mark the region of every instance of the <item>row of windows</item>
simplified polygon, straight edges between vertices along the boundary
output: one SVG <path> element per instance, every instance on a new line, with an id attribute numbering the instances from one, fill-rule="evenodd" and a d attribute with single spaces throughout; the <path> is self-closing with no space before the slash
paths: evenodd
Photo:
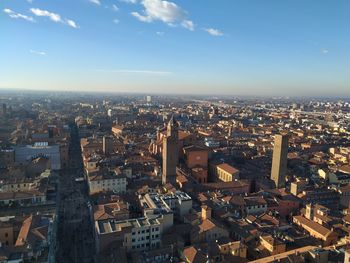
<path id="1" fill-rule="evenodd" d="M 145 229 L 147 230 L 139 230 L 137 233 L 137 234 L 145 233 L 149 233 L 150 231 L 149 229 Z M 152 227 L 151 232 L 155 232 L 159 231 L 159 227 L 154 227 L 156 228 L 153 228 Z M 132 235 L 135 235 L 136 234 L 136 232 L 132 232 Z"/>
<path id="2" fill-rule="evenodd" d="M 132 247 L 132 249 L 141 248 L 146 248 L 144 247 L 148 248 L 149 246 L 149 244 L 147 243 L 145 244 L 140 244 L 135 246 L 134 244 Z M 157 243 L 151 244 L 151 247 L 159 247 L 160 243 L 159 242 L 155 242 Z"/>
<path id="3" fill-rule="evenodd" d="M 256 205 L 258 206 L 247 207 L 248 210 L 252 209 L 261 208 L 266 208 L 266 205 Z"/>
<path id="4" fill-rule="evenodd" d="M 139 234 L 142 233 L 149 233 L 149 229 L 145 229 L 147 230 L 138 231 L 137 233 Z M 136 232 L 132 232 L 132 235 L 135 235 L 136 233 Z"/>
<path id="5" fill-rule="evenodd" d="M 132 242 L 141 241 L 149 240 L 150 238 L 150 236 L 143 237 L 143 236 L 141 237 L 136 240 L 136 238 L 132 238 Z M 152 239 L 157 238 L 159 238 L 159 234 L 155 234 L 157 235 L 152 235 L 151 237 Z"/>
<path id="6" fill-rule="evenodd" d="M 136 241 L 136 238 L 132 238 L 132 242 L 140 241 L 149 240 L 150 238 L 150 236 L 143 237 L 143 235 L 140 239 L 139 237 Z M 151 235 L 151 239 L 159 238 L 159 234 L 155 234 L 157 235 Z"/>

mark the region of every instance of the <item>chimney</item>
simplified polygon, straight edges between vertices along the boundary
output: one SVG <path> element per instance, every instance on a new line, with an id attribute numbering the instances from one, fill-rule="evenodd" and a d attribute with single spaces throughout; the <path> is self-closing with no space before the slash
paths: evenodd
<path id="1" fill-rule="evenodd" d="M 314 208 L 312 203 L 310 203 L 306 205 L 306 208 L 305 217 L 310 220 L 313 220 L 314 216 L 313 212 L 314 214 L 313 208 L 314 210 Z"/>
<path id="2" fill-rule="evenodd" d="M 211 211 L 212 209 L 206 205 L 202 205 L 204 206 L 201 206 L 201 217 L 203 221 L 207 219 L 211 219 Z"/>

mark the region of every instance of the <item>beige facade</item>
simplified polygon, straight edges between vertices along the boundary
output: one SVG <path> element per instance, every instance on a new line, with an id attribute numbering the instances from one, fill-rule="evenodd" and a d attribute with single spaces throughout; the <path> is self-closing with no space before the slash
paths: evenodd
<path id="1" fill-rule="evenodd" d="M 267 236 L 260 236 L 260 241 L 261 245 L 265 248 L 273 255 L 282 253 L 286 251 L 286 244 L 274 238 L 270 235 L 265 235 Z"/>
<path id="2" fill-rule="evenodd" d="M 24 181 L 13 182 L 9 182 L 2 185 L 0 189 L 4 192 L 14 192 L 29 191 L 37 186 L 37 182 L 32 180 L 22 180 Z"/>
<path id="3" fill-rule="evenodd" d="M 231 254 L 238 257 L 245 258 L 247 257 L 247 246 L 245 245 L 240 241 L 233 241 L 235 242 L 230 242 L 222 244 L 219 244 L 218 247 L 220 251 L 221 254 Z"/>
<path id="4" fill-rule="evenodd" d="M 234 179 L 239 179 L 239 170 L 226 163 L 222 163 L 224 164 L 215 165 L 211 165 L 211 172 L 212 174 L 217 180 L 225 182 L 230 182 L 236 180 Z"/>
<path id="5" fill-rule="evenodd" d="M 302 216 L 294 216 L 293 218 L 293 222 L 298 225 L 304 229 L 312 236 L 323 241 L 323 245 L 326 246 L 332 245 L 337 243 L 338 239 L 338 234 L 335 232 L 317 223 Z"/>
<path id="6" fill-rule="evenodd" d="M 107 191 L 105 192 L 111 191 L 117 193 L 125 193 L 126 191 L 127 182 L 125 177 L 107 178 L 105 178 L 97 176 L 93 176 L 91 177 L 87 177 L 89 178 L 88 182 L 90 195 L 91 194 Z"/>

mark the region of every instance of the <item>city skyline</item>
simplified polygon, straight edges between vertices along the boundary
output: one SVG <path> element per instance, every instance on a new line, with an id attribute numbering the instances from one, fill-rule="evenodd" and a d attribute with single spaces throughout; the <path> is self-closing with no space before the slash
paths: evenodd
<path id="1" fill-rule="evenodd" d="M 0 256 L 3 262 L 74 262 L 85 263 L 178 262 L 195 263 L 250 262 L 255 263 L 275 262 L 276 258 L 282 262 L 349 262 L 350 254 L 350 100 L 279 98 L 233 98 L 221 96 L 170 96 L 69 92 L 25 91 L 19 92 L 0 90 Z"/>
<path id="2" fill-rule="evenodd" d="M 5 1 L 1 5 L 1 29 L 4 37 L 0 44 L 2 51 L 0 89 L 125 92 L 151 93 L 208 94 L 286 96 L 349 96 L 350 92 L 347 86 L 350 80 L 349 67 L 349 15 L 350 2 L 338 1 L 336 5 L 329 1 L 263 1 L 219 1 L 201 1 L 201 5 L 184 1 L 136 0 L 87 0 L 54 2 L 33 0 Z"/>

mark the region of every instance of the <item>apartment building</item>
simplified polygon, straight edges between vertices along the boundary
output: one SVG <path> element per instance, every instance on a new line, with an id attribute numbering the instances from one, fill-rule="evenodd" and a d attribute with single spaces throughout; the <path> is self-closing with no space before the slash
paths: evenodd
<path id="1" fill-rule="evenodd" d="M 163 194 L 152 193 L 143 195 L 139 197 L 140 204 L 145 216 L 146 215 L 155 214 L 161 211 L 164 215 L 166 214 L 170 214 L 179 220 L 183 220 L 184 215 L 188 214 L 192 206 L 192 199 L 189 195 L 181 191 L 177 191 L 173 193 Z"/>
<path id="2" fill-rule="evenodd" d="M 125 193 L 126 191 L 127 181 L 125 176 L 119 175 L 114 171 L 104 170 L 100 170 L 95 173 L 94 174 L 87 177 L 88 178 L 88 182 L 89 190 L 90 194 L 94 194 L 100 192 L 104 192 Z"/>
<path id="3" fill-rule="evenodd" d="M 161 214 L 157 216 L 154 216 L 134 219 L 122 220 L 118 221 L 113 219 L 95 222 L 96 240 L 96 244 L 98 251 L 103 251 L 108 248 L 111 243 L 117 243 L 126 248 L 127 251 L 142 251 L 157 248 L 159 248 L 161 243 L 161 234 L 163 230 L 164 218 Z"/>

